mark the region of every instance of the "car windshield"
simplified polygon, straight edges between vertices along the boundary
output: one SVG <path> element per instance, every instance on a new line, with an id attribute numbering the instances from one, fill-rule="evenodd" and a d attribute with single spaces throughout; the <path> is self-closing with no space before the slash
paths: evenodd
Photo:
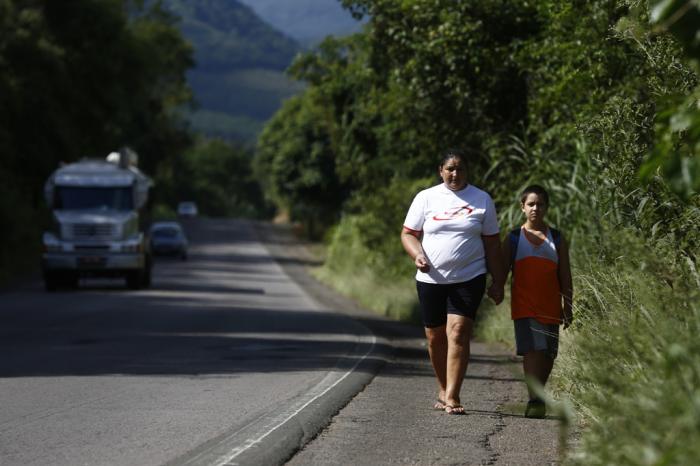
<path id="1" fill-rule="evenodd" d="M 133 210 L 133 199 L 131 187 L 68 187 L 62 186 L 56 188 L 55 203 L 55 209 L 74 210 L 105 210 L 128 211 Z"/>
<path id="2" fill-rule="evenodd" d="M 161 238 L 173 238 L 177 237 L 179 232 L 177 229 L 173 228 L 158 228 L 160 229 L 155 229 L 152 233 L 153 238 L 154 237 Z"/>

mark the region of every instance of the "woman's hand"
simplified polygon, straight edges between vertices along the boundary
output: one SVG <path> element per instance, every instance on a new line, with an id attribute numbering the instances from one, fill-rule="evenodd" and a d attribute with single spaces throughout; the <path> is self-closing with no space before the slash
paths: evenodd
<path id="1" fill-rule="evenodd" d="M 429 263 L 428 262 L 424 254 L 420 253 L 415 256 L 415 257 L 414 261 L 417 268 L 419 270 L 424 273 L 427 273 L 430 269 Z"/>
<path id="2" fill-rule="evenodd" d="M 504 298 L 504 285 L 499 283 L 493 282 L 490 286 L 487 291 L 487 296 L 494 301 L 496 305 L 500 304 Z"/>
<path id="3" fill-rule="evenodd" d="M 420 239 L 422 232 L 415 231 L 404 227 L 401 234 L 401 238 L 402 244 L 409 256 L 413 258 L 416 268 L 422 272 L 427 273 L 430 269 L 429 263 L 423 251 Z"/>

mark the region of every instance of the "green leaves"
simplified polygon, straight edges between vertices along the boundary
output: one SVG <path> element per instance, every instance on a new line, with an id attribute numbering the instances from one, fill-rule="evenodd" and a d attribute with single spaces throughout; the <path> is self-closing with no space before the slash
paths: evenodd
<path id="1" fill-rule="evenodd" d="M 700 93 L 700 88 L 696 88 L 690 95 L 677 94 L 665 100 L 663 108 L 656 123 L 657 143 L 639 172 L 643 180 L 649 180 L 652 176 L 659 175 L 667 178 L 673 191 L 683 199 L 688 199 L 700 192 L 700 110 L 697 104 Z M 651 21 L 658 33 L 670 32 L 678 41 L 696 73 L 700 72 L 700 3 L 693 0 L 658 0 L 652 3 Z"/>

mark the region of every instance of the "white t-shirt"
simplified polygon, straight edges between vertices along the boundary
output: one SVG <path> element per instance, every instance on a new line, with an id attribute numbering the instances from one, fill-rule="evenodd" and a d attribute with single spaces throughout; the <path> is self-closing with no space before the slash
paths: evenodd
<path id="1" fill-rule="evenodd" d="M 403 226 L 414 231 L 423 232 L 422 246 L 431 269 L 426 273 L 417 270 L 416 281 L 443 284 L 464 282 L 487 272 L 482 236 L 498 234 L 499 229 L 495 207 L 492 199 L 487 193 L 471 185 L 459 191 L 453 191 L 442 184 L 421 191 L 417 194 L 410 207 Z"/>

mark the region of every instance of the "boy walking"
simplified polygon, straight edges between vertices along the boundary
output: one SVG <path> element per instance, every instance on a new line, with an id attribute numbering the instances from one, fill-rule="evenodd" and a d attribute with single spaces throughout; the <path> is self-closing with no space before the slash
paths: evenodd
<path id="1" fill-rule="evenodd" d="M 508 266 L 506 270 L 512 270 L 511 313 L 514 324 L 517 354 L 523 356 L 523 368 L 525 376 L 533 378 L 544 386 L 549 378 L 558 350 L 559 324 L 568 327 L 572 319 L 572 303 L 573 291 L 568 246 L 560 232 L 549 227 L 544 221 L 549 204 L 548 192 L 540 185 L 530 185 L 522 192 L 520 200 L 525 222 L 521 227 L 510 232 L 503 242 L 503 253 Z M 525 413 L 526 417 L 543 418 L 546 413 L 544 402 L 528 387 L 529 399 Z"/>

